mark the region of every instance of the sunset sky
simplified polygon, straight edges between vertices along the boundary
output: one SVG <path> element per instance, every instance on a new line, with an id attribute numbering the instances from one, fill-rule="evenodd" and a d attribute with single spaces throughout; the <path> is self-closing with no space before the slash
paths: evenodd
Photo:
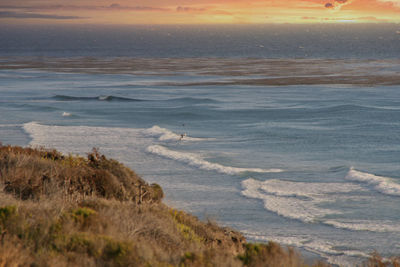
<path id="1" fill-rule="evenodd" d="M 26 23 L 52 24 L 56 23 L 112 24 L 211 24 L 234 23 L 324 23 L 347 22 L 363 23 L 368 22 L 389 22 L 400 23 L 400 0 L 195 0 L 70 0 L 0 0 L 0 22 L 17 24 Z"/>

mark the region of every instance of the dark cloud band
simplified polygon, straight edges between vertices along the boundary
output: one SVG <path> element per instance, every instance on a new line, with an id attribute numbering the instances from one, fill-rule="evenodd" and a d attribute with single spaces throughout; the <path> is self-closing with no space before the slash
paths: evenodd
<path id="1" fill-rule="evenodd" d="M 30 18 L 39 19 L 55 19 L 64 20 L 79 19 L 83 19 L 83 17 L 73 16 L 65 16 L 48 14 L 28 13 L 15 12 L 7 11 L 0 11 L 0 19 L 3 18 L 9 18 L 26 19 Z"/>

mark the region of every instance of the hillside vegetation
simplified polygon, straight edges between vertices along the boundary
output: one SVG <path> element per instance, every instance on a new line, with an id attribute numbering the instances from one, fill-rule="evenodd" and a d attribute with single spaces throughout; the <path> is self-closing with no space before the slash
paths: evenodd
<path id="1" fill-rule="evenodd" d="M 0 145 L 0 266 L 189 266 L 305 266 L 301 256 L 291 248 L 284 248 L 273 242 L 266 244 L 249 244 L 240 233 L 231 229 L 220 227 L 212 222 L 202 222 L 193 216 L 162 204 L 163 191 L 159 185 L 147 183 L 131 170 L 120 163 L 101 155 L 94 149 L 86 158 L 77 156 L 66 156 L 54 150 L 36 149 Z M 371 266 L 385 266 L 378 256 L 367 264 Z M 314 266 L 326 266 L 323 262 Z"/>

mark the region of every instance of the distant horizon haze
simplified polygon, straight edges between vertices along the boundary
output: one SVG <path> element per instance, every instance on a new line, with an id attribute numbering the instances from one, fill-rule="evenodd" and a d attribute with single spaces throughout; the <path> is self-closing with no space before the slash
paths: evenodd
<path id="1" fill-rule="evenodd" d="M 185 58 L 207 57 L 218 58 L 281 58 L 364 59 L 398 59 L 400 54 L 400 25 L 394 23 L 380 24 L 268 24 L 246 25 L 64 25 L 19 25 L 3 24 L 0 30 L 0 57 L 106 57 Z"/>
<path id="2" fill-rule="evenodd" d="M 36 1 L 22 0 L 18 1 L 10 0 L 2 0 L 0 4 L 0 23 L 25 24 L 119 24 L 240 24 L 275 23 L 333 23 L 342 22 L 363 23 L 367 22 L 382 23 L 400 23 L 400 0 L 288 0 L 284 1 L 266 0 L 199 0 L 195 2 L 187 0 L 153 0 L 144 2 L 137 0 L 108 0 L 94 1 L 84 0 L 80 1 L 74 0 L 67 1 L 63 0 L 46 0 Z"/>

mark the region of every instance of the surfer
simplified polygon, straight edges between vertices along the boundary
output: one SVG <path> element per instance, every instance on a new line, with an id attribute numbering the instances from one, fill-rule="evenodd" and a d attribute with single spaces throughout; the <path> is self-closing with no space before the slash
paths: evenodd
<path id="1" fill-rule="evenodd" d="M 180 135 L 180 137 L 181 135 L 180 140 L 184 140 L 182 139 L 188 135 L 185 133 Z"/>

